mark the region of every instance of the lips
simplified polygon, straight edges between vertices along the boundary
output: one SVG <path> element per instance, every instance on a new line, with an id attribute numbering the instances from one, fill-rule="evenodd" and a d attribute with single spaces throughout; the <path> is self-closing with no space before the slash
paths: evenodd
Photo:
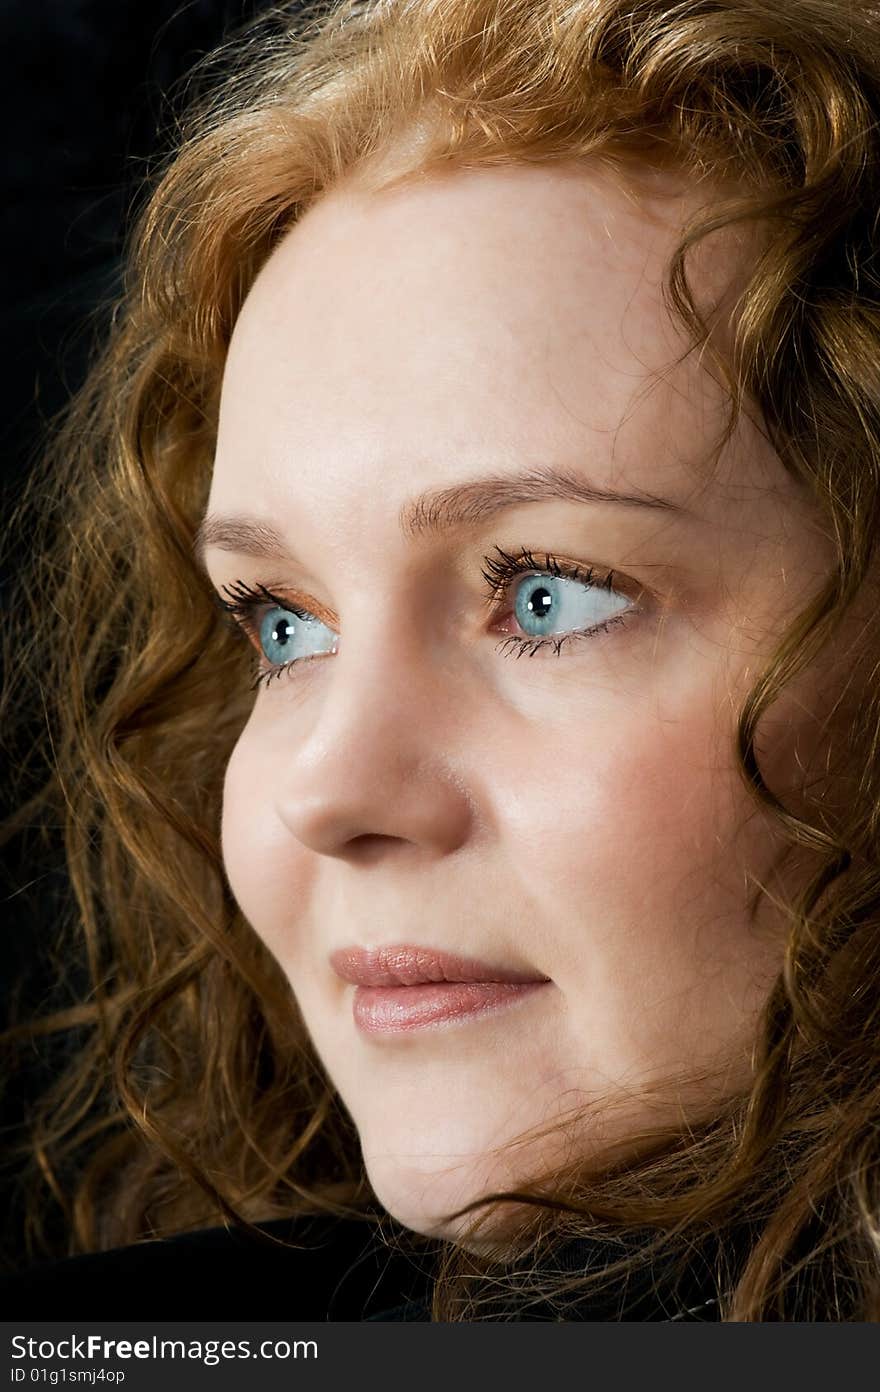
<path id="1" fill-rule="evenodd" d="M 523 984 L 550 980 L 545 976 L 526 970 L 516 970 L 416 945 L 400 944 L 373 948 L 347 947 L 335 950 L 330 957 L 332 967 L 340 977 L 359 986 L 374 987 L 412 986 L 427 983 L 446 983 L 502 982 Z"/>
<path id="2" fill-rule="evenodd" d="M 514 969 L 411 944 L 397 944 L 368 949 L 356 947 L 339 948 L 329 958 L 337 975 L 356 986 L 352 1002 L 353 1022 L 366 1037 L 389 1039 L 490 1016 L 534 994 L 550 983 L 550 978 L 526 970 Z"/>

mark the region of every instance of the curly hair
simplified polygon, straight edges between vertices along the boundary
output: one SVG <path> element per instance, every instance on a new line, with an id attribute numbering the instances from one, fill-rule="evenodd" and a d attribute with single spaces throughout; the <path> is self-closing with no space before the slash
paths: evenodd
<path id="1" fill-rule="evenodd" d="M 752 1084 L 705 1119 L 632 1139 L 630 1155 L 586 1176 L 576 1166 L 467 1206 L 479 1223 L 501 1203 L 522 1204 L 514 1265 L 500 1246 L 481 1253 L 442 1243 L 431 1314 L 440 1321 L 508 1316 L 540 1295 L 558 1306 L 658 1255 L 684 1264 L 709 1235 L 746 1231 L 745 1247 L 722 1244 L 714 1272 L 725 1321 L 880 1319 L 880 687 L 873 658 L 847 739 L 852 771 L 840 806 L 787 807 L 764 781 L 755 742 L 758 720 L 828 639 L 870 577 L 880 502 L 880 317 L 877 221 L 880 204 L 880 8 L 860 0 L 509 0 L 346 0 L 275 8 L 201 65 L 202 87 L 133 227 L 125 290 L 86 384 L 69 405 L 11 518 L 6 545 L 24 539 L 29 560 L 17 569 L 2 632 L 7 669 L 0 710 L 7 748 L 40 709 L 45 737 L 29 744 L 27 780 L 43 756 L 39 787 L 3 823 L 2 840 L 62 826 L 73 913 L 43 927 L 66 962 L 83 962 L 89 977 L 75 1001 L 11 1025 L 1 1041 L 9 1056 L 59 1040 L 60 1073 L 38 1099 L 19 1156 L 31 1195 L 27 1250 L 45 1249 L 41 1214 L 63 1213 L 71 1251 L 95 1250 L 227 1220 L 245 1226 L 307 1212 L 355 1214 L 388 1227 L 369 1188 L 354 1127 L 315 1054 L 286 978 L 233 901 L 223 873 L 219 830 L 223 772 L 253 702 L 244 650 L 221 616 L 191 550 L 209 490 L 221 376 L 232 329 L 251 284 L 278 242 L 321 194 L 352 173 L 379 189 L 436 171 L 530 162 L 595 160 L 637 182 L 641 171 L 675 169 L 706 196 L 668 264 L 664 296 L 696 347 L 715 351 L 686 274 L 690 255 L 709 234 L 734 225 L 766 229 L 741 296 L 732 351 L 718 360 L 730 398 L 729 430 L 746 401 L 759 410 L 776 453 L 826 517 L 837 556 L 827 582 L 789 629 L 738 714 L 736 754 L 745 783 L 794 848 L 809 848 L 819 866 L 788 906 L 784 962 L 758 1023 Z M 622 1260 L 596 1273 L 552 1271 L 549 1255 L 564 1236 L 632 1239 Z M 52 613 L 52 645 L 38 649 L 39 620 Z M 864 632 L 865 653 L 880 653 L 873 618 Z"/>

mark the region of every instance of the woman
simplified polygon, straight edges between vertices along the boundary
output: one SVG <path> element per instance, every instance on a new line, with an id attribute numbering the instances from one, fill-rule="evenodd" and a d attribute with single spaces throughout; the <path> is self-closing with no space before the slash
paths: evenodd
<path id="1" fill-rule="evenodd" d="M 834 0 L 759 3 L 411 1 L 338 5 L 258 30 L 192 123 L 143 213 L 112 341 L 67 420 L 33 510 L 46 524 L 15 624 L 19 674 L 34 670 L 48 706 L 54 754 L 43 805 L 61 810 L 93 990 L 83 1006 L 35 1029 L 93 1028 L 43 1108 L 31 1139 L 36 1174 L 70 1213 L 72 1253 L 93 1253 L 233 1222 L 294 1236 L 316 1214 L 430 1264 L 426 1289 L 378 1311 L 385 1318 L 858 1320 L 878 1318 L 877 801 L 877 345 L 875 230 L 880 31 L 873 15 Z M 36 657 L 38 623 L 52 603 L 52 652 Z M 45 488 L 65 506 L 55 527 Z"/>

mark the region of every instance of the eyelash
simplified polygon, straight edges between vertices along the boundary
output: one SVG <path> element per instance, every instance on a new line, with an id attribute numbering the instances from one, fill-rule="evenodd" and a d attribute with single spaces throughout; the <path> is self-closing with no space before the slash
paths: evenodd
<path id="1" fill-rule="evenodd" d="M 594 567 L 583 568 L 572 562 L 560 561 L 546 552 L 542 563 L 527 549 L 514 557 L 496 546 L 497 558 L 485 557 L 485 568 L 480 572 L 488 587 L 487 607 L 492 607 L 504 594 L 511 583 L 521 576 L 549 574 L 596 588 L 612 589 L 613 569 L 597 580 Z M 255 616 L 257 609 L 267 606 L 280 608 L 302 620 L 312 619 L 314 615 L 289 601 L 281 599 L 260 582 L 253 588 L 237 580 L 232 586 L 222 586 L 231 599 L 214 596 L 221 608 L 230 617 L 233 627 L 259 642 L 259 622 Z M 532 657 L 540 649 L 552 646 L 557 657 L 566 643 L 597 636 L 615 624 L 626 624 L 630 610 L 613 615 L 589 629 L 541 638 L 525 638 L 509 634 L 498 646 L 499 651 L 510 647 L 518 657 L 526 653 Z M 261 669 L 250 689 L 270 683 L 272 679 L 311 660 L 307 657 Z"/>

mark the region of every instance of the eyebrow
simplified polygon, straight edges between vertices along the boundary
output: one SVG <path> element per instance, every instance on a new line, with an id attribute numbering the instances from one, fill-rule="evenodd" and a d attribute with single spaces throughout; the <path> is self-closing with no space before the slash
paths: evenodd
<path id="1" fill-rule="evenodd" d="M 410 540 L 443 534 L 487 521 L 504 510 L 528 502 L 560 500 L 592 504 L 600 503 L 685 514 L 688 510 L 668 499 L 643 491 L 624 492 L 594 484 L 572 472 L 553 466 L 543 466 L 513 476 L 495 475 L 428 492 L 406 502 L 397 516 L 402 537 Z M 205 569 L 204 555 L 209 546 L 261 558 L 294 561 L 281 534 L 268 522 L 242 515 L 208 515 L 200 523 L 193 542 L 193 554 L 200 568 Z"/>

